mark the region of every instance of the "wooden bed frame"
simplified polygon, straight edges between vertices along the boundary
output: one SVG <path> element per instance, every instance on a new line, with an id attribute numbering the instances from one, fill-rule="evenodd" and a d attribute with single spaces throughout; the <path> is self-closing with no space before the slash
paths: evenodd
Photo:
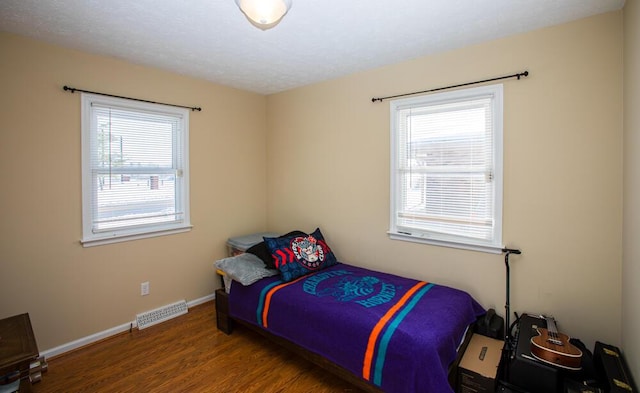
<path id="1" fill-rule="evenodd" d="M 234 319 L 229 315 L 228 296 L 224 289 L 217 289 L 215 295 L 217 328 L 226 334 L 231 334 L 235 323 L 237 323 L 264 336 L 277 344 L 341 378 L 358 388 L 370 393 L 382 393 L 383 391 L 378 387 L 355 375 L 348 370 L 328 360 L 322 356 L 315 353 L 273 334 L 266 330 L 241 320 Z M 455 390 L 457 379 L 457 373 L 458 365 L 467 347 L 473 333 L 471 325 L 466 334 L 464 340 L 453 363 L 449 366 L 448 375 L 449 385 Z"/>

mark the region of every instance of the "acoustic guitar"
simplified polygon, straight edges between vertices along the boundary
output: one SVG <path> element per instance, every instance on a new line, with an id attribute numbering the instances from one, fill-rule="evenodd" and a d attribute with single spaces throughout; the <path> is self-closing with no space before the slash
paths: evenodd
<path id="1" fill-rule="evenodd" d="M 537 328 L 539 335 L 531 338 L 531 354 L 537 359 L 543 362 L 556 366 L 571 370 L 581 370 L 582 351 L 569 342 L 569 336 L 558 332 L 553 318 L 545 317 L 547 324 L 547 328 Z"/>

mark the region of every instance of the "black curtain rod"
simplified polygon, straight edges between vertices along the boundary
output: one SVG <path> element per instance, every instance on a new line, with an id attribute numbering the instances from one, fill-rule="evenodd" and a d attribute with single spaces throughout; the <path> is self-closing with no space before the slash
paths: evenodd
<path id="1" fill-rule="evenodd" d="M 180 105 L 170 104 L 141 99 L 134 98 L 115 95 L 85 90 L 73 88 L 65 85 L 62 90 L 68 91 L 74 94 L 76 91 L 81 92 L 94 94 L 106 96 L 110 97 L 127 99 L 142 102 L 165 105 L 189 109 L 192 111 L 200 111 L 203 109 L 200 107 L 192 107 Z"/>
<path id="2" fill-rule="evenodd" d="M 455 85 L 437 88 L 416 92 L 402 94 L 384 97 L 378 98 L 372 98 L 371 102 L 381 101 L 388 99 L 402 97 L 412 95 L 427 93 L 443 90 L 466 86 L 483 83 L 499 80 L 511 78 L 517 78 L 519 81 L 522 76 L 527 77 L 529 74 L 528 70 L 523 72 L 510 75 L 504 76 L 478 81 L 471 82 Z"/>

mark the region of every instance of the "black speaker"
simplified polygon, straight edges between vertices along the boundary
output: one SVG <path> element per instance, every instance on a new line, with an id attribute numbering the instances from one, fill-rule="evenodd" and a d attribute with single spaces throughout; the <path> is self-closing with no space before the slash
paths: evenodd
<path id="1" fill-rule="evenodd" d="M 531 354 L 531 337 L 538 335 L 537 328 L 546 328 L 546 320 L 524 313 L 517 324 L 518 330 L 515 336 L 517 344 L 511 356 L 507 372 L 507 378 L 508 382 L 530 393 L 550 393 L 562 391 L 562 378 L 560 370 L 556 367 L 546 364 L 535 359 Z"/>
<path id="2" fill-rule="evenodd" d="M 494 309 L 489 309 L 486 314 L 482 317 L 480 317 L 476 323 L 476 333 L 489 337 L 502 340 L 504 339 L 504 319 L 498 315 L 496 313 Z"/>

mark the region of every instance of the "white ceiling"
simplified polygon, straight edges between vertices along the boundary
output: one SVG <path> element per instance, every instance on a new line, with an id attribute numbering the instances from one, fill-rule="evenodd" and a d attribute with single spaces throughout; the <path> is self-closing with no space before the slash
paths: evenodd
<path id="1" fill-rule="evenodd" d="M 468 45 L 574 20 L 622 8 L 625 0 L 293 0 L 292 8 L 279 25 L 270 30 L 262 31 L 250 24 L 232 0 L 0 0 L 0 30 L 27 36 L 59 45 L 118 58 L 208 80 L 216 83 L 264 94 L 275 93 L 301 86 Z"/>

